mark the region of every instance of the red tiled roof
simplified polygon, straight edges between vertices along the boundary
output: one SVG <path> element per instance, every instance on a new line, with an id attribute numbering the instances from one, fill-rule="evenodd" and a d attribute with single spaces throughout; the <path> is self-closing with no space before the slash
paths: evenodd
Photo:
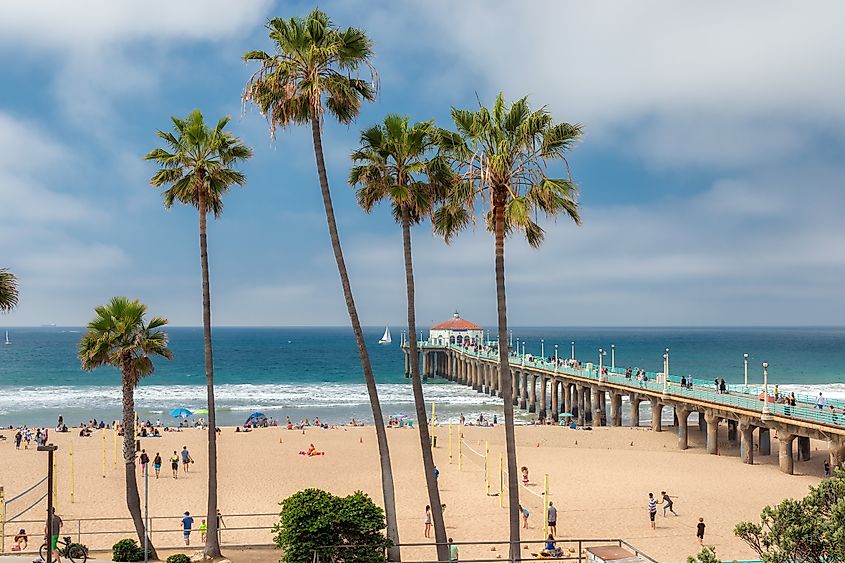
<path id="1" fill-rule="evenodd" d="M 461 319 L 459 315 L 455 313 L 452 318 L 436 325 L 430 328 L 433 330 L 481 330 L 483 328 L 471 322 Z"/>

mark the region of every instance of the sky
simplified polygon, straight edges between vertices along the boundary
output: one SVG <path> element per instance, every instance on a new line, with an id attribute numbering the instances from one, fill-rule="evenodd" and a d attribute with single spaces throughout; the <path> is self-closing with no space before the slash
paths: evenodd
<path id="1" fill-rule="evenodd" d="M 557 120 L 582 124 L 584 137 L 568 158 L 581 195 L 582 226 L 565 219 L 545 223 L 546 243 L 536 251 L 514 236 L 506 245 L 509 323 L 520 326 L 841 325 L 845 306 L 845 180 L 845 33 L 845 3 L 771 1 L 684 3 L 671 0 L 595 1 L 339 0 L 319 3 L 338 25 L 364 28 L 373 41 L 381 94 L 350 127 L 327 121 L 323 139 L 339 227 L 362 323 L 402 325 L 406 308 L 401 233 L 385 206 L 365 215 L 346 180 L 359 132 L 392 112 L 450 127 L 450 109 L 490 104 L 499 90 L 510 100 L 527 95 L 533 107 L 546 106 Z M 305 16 L 316 5 L 310 2 L 196 0 L 131 2 L 46 0 L 0 3 L 0 70 L 4 86 L 0 104 L 0 265 L 18 274 L 21 293 L 18 310 L 0 317 L 0 326 L 84 325 L 96 306 L 119 294 L 140 299 L 175 325 L 202 324 L 197 213 L 187 208 L 164 209 L 160 192 L 148 184 L 155 167 L 142 156 L 157 145 L 156 130 L 169 127 L 169 117 L 200 108 L 209 120 L 231 114 L 230 130 L 255 149 L 255 157 L 243 167 L 248 183 L 227 195 L 223 217 L 209 224 L 213 317 L 216 326 L 348 325 L 324 216 L 308 129 L 280 130 L 274 143 L 263 118 L 240 100 L 253 68 L 240 61 L 246 50 L 272 49 L 264 25 L 269 17 Z M 492 237 L 483 230 L 469 231 L 447 246 L 422 224 L 413 233 L 419 323 L 436 323 L 458 309 L 463 317 L 490 326 L 496 319 Z"/>

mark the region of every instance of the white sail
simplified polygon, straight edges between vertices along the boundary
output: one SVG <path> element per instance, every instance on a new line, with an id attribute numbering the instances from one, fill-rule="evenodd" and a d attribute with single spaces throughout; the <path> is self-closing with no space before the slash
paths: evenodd
<path id="1" fill-rule="evenodd" d="M 7 331 L 6 329 L 5 334 L 5 344 L 8 345 L 10 344 L 8 329 Z"/>
<path id="2" fill-rule="evenodd" d="M 392 340 L 391 334 L 388 326 L 387 328 L 386 326 L 384 334 L 380 340 L 379 339 L 379 344 L 389 344 L 393 341 Z"/>

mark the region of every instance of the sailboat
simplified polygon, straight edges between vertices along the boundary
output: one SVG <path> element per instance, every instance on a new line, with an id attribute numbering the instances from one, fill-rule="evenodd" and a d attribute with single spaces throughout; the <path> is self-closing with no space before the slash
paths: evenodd
<path id="1" fill-rule="evenodd" d="M 5 344 L 7 345 L 11 344 L 10 340 L 9 339 L 9 333 L 7 329 L 5 332 Z"/>
<path id="2" fill-rule="evenodd" d="M 391 333 L 390 332 L 389 327 L 386 326 L 385 331 L 382 337 L 379 341 L 379 344 L 390 344 L 392 341 Z"/>

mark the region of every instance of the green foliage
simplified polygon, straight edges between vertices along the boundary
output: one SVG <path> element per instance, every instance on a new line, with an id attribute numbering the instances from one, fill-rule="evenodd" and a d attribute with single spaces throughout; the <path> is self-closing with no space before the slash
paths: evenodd
<path id="1" fill-rule="evenodd" d="M 373 55 L 372 43 L 363 30 L 351 27 L 340 30 L 323 11 L 316 9 L 304 18 L 272 18 L 266 25 L 274 50 L 273 54 L 258 50 L 251 51 L 243 55 L 244 61 L 256 61 L 261 66 L 246 85 L 243 102 L 253 102 L 269 122 L 271 135 L 275 135 L 275 128 L 308 123 L 313 119 L 322 122 L 324 109 L 344 124 L 351 123 L 359 113 L 362 102 L 374 100 L 377 92 L 377 79 L 370 61 Z M 361 71 L 370 72 L 371 80 L 367 81 L 358 78 Z"/>
<path id="2" fill-rule="evenodd" d="M 740 522 L 735 528 L 734 533 L 751 547 L 765 563 L 841 563 L 845 562 L 845 472 L 838 467 L 831 478 L 823 480 L 817 487 L 810 487 L 810 493 L 801 500 L 787 499 L 774 507 L 768 506 L 762 511 L 760 523 Z"/>
<path id="3" fill-rule="evenodd" d="M 112 552 L 112 560 L 115 562 L 133 562 L 142 561 L 144 558 L 144 549 L 133 539 L 123 539 L 114 544 Z"/>
<path id="4" fill-rule="evenodd" d="M 194 110 L 184 119 L 170 117 L 173 124 L 172 132 L 158 131 L 157 135 L 163 140 L 167 148 L 156 148 L 146 155 L 144 159 L 154 161 L 161 167 L 149 182 L 156 187 L 171 186 L 163 192 L 165 205 L 168 209 L 176 202 L 195 207 L 204 211 L 211 211 L 216 218 L 221 215 L 223 208 L 223 196 L 232 185 L 243 185 L 247 177 L 232 167 L 252 157 L 252 150 L 232 134 L 223 130 L 231 118 L 227 117 L 220 118 L 214 128 L 205 124 L 203 114 L 198 110 Z"/>
<path id="5" fill-rule="evenodd" d="M 167 558 L 166 563 L 191 563 L 190 557 L 187 555 L 179 553 L 181 554 L 173 554 Z"/>
<path id="6" fill-rule="evenodd" d="M 168 323 L 167 319 L 155 316 L 147 324 L 144 318 L 147 310 L 146 306 L 137 300 L 131 301 L 125 297 L 114 297 L 107 305 L 94 308 L 97 315 L 87 326 L 87 331 L 80 341 L 78 352 L 82 369 L 90 371 L 105 364 L 121 368 L 124 384 L 135 388 L 142 377 L 152 373 L 154 369 L 150 356 L 156 355 L 171 359 L 173 354 L 167 346 L 168 340 L 167 334 L 159 329 Z"/>
<path id="7" fill-rule="evenodd" d="M 715 546 L 704 546 L 696 556 L 688 556 L 686 561 L 689 563 L 722 563 L 722 560 L 717 558 L 715 554 Z M 736 561 L 732 562 L 736 563 Z"/>
<path id="8" fill-rule="evenodd" d="M 280 521 L 274 527 L 274 542 L 283 552 L 283 562 L 288 563 L 309 563 L 312 559 L 314 550 L 318 551 L 322 561 L 353 561 L 363 563 L 381 563 L 386 561 L 384 551 L 390 544 L 382 531 L 386 527 L 384 513 L 365 493 L 358 492 L 346 497 L 339 497 L 318 489 L 305 489 L 294 494 L 281 502 Z"/>
<path id="9" fill-rule="evenodd" d="M 0 312 L 9 312 L 18 304 L 18 292 L 16 276 L 4 268 L 0 270 Z"/>

